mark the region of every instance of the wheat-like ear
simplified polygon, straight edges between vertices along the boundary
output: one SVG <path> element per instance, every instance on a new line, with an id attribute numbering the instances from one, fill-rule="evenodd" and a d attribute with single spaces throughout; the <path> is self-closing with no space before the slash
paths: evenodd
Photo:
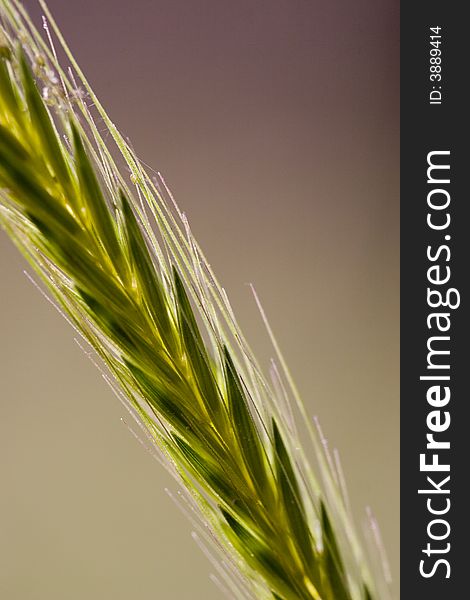
<path id="1" fill-rule="evenodd" d="M 226 579 L 234 596 L 302 600 L 370 600 L 377 592 L 369 577 L 334 480 L 328 472 L 321 489 L 298 446 L 294 428 L 284 419 L 274 387 L 264 378 L 236 323 L 223 289 L 219 287 L 183 216 L 168 203 L 114 127 L 69 54 L 74 71 L 65 73 L 17 1 L 0 0 L 3 28 L 0 34 L 0 215 L 3 226 L 39 274 L 69 320 L 96 351 L 108 369 L 110 382 L 167 460 L 167 464 L 187 486 L 189 503 L 195 502 L 218 547 L 225 551 Z M 130 169 L 133 194 L 96 126 L 87 103 L 90 96 Z M 282 378 L 278 373 L 274 381 L 282 388 Z"/>

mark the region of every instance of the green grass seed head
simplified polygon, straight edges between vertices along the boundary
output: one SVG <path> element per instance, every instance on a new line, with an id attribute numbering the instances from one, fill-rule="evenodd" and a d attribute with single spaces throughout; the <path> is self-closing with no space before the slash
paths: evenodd
<path id="1" fill-rule="evenodd" d="M 323 473 L 323 487 L 317 481 L 277 398 L 275 385 L 266 379 L 237 324 L 223 289 L 219 286 L 183 216 L 173 206 L 162 181 L 156 185 L 104 111 L 73 58 L 43 2 L 42 7 L 72 67 L 65 73 L 54 52 L 30 22 L 20 2 L 0 0 L 1 29 L 0 36 L 0 216 L 3 226 L 28 259 L 71 322 L 96 351 L 109 371 L 108 379 L 183 482 L 219 546 L 239 573 L 239 589 L 231 582 L 233 595 L 291 600 L 370 600 L 379 596 L 369 575 L 335 479 L 326 467 L 317 442 L 317 460 Z M 91 103 L 111 135 L 115 148 L 108 146 L 95 124 Z M 115 164 L 116 149 L 125 160 L 136 195 L 129 188 L 129 180 Z M 286 390 L 290 376 L 277 373 L 273 383 Z"/>

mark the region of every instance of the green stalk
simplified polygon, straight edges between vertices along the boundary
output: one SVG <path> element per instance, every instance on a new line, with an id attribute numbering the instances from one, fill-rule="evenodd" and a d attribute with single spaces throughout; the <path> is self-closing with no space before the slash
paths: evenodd
<path id="1" fill-rule="evenodd" d="M 0 160 L 0 219 L 8 234 L 22 251 L 71 322 L 102 359 L 112 381 L 198 505 L 202 520 L 210 526 L 219 546 L 240 573 L 238 596 L 290 600 L 369 600 L 376 595 L 334 478 L 324 467 L 324 458 L 317 457 L 325 472 L 324 484 L 321 488 L 297 446 L 271 385 L 267 382 L 239 330 L 222 289 L 217 284 L 185 222 L 172 210 L 104 111 L 83 77 L 44 4 L 45 11 L 76 73 L 65 73 L 17 1 L 0 0 Z M 94 103 L 131 171 L 137 199 L 117 167 L 113 155 L 96 128 L 87 101 Z"/>

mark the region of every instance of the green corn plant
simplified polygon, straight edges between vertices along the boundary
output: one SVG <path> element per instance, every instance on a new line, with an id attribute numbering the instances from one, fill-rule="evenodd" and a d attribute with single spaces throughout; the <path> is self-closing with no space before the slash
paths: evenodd
<path id="1" fill-rule="evenodd" d="M 380 588 L 369 574 L 336 480 L 330 471 L 315 436 L 311 431 L 321 485 L 300 446 L 297 431 L 281 405 L 292 379 L 286 369 L 268 382 L 240 331 L 224 291 L 217 282 L 183 214 L 179 212 L 162 180 L 154 182 L 104 111 L 68 49 L 44 3 L 40 4 L 71 66 L 66 71 L 57 60 L 54 46 L 44 40 L 18 1 L 0 0 L 0 221 L 72 325 L 101 359 L 108 381 L 141 427 L 141 435 L 159 450 L 165 465 L 187 489 L 187 502 L 197 507 L 206 537 L 220 555 L 221 576 L 233 597 L 293 600 L 371 600 L 379 597 Z M 93 104 L 113 141 L 113 148 L 104 141 L 89 107 Z M 116 163 L 124 158 L 125 169 L 119 169 Z M 292 386 L 293 405 L 299 398 Z"/>

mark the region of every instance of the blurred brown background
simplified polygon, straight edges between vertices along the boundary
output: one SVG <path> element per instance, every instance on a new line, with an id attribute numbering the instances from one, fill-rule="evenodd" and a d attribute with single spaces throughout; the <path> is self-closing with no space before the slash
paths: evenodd
<path id="1" fill-rule="evenodd" d="M 84 71 L 116 124 L 129 136 L 143 160 L 163 172 L 229 295 L 255 348 L 267 362 L 271 352 L 246 283 L 254 281 L 311 414 L 318 415 L 331 444 L 339 448 L 359 523 L 368 504 L 378 517 L 397 583 L 399 510 L 398 345 L 399 340 L 398 213 L 399 154 L 398 3 L 393 1 L 249 0 L 50 0 L 49 5 Z M 0 365 L 1 389 L 0 450 L 0 597 L 11 600 L 86 600 L 216 599 L 222 595 L 207 578 L 212 569 L 191 538 L 191 527 L 163 491 L 175 486 L 121 425 L 122 409 L 96 371 L 74 342 L 70 328 L 23 276 L 24 262 L 2 232 L 0 236 Z M 40 26 L 40 12 L 34 0 L 24 2 Z"/>

